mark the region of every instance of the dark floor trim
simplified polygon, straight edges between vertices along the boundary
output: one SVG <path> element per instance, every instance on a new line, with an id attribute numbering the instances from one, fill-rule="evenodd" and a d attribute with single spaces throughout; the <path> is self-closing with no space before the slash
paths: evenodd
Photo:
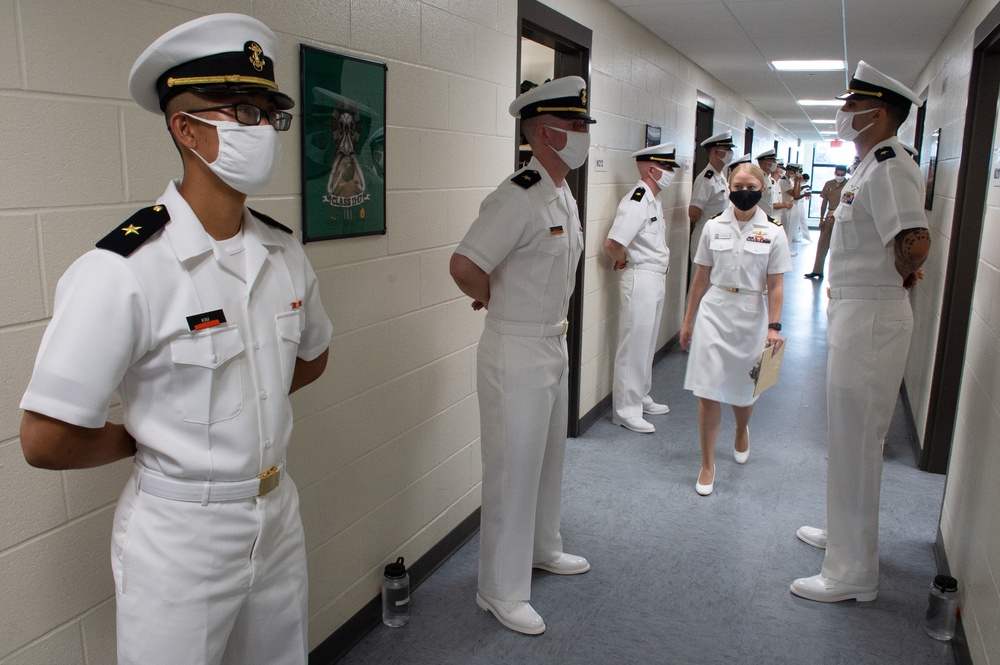
<path id="1" fill-rule="evenodd" d="M 960 613 L 956 624 L 955 635 L 951 641 L 955 659 L 956 665 L 974 665 L 972 660 Z M 950 568 L 945 551 L 943 535 L 939 526 L 934 547 L 934 553 L 937 566 L 938 574 L 951 575 Z"/>
<path id="2" fill-rule="evenodd" d="M 579 431 L 581 435 L 587 432 L 591 426 L 607 413 L 613 404 L 613 395 L 609 393 L 587 412 L 580 417 L 580 424 Z M 679 344 L 679 333 L 664 344 L 654 355 L 652 365 L 654 366 Z"/>
<path id="3" fill-rule="evenodd" d="M 309 665 L 332 665 L 340 660 L 366 635 L 381 624 L 381 599 L 377 595 L 315 649 L 309 654 Z M 480 509 L 478 508 L 419 559 L 407 567 L 412 592 L 480 530 Z"/>
<path id="4" fill-rule="evenodd" d="M 922 444 L 916 424 L 914 415 L 907 389 L 904 381 L 901 385 L 900 391 L 906 424 L 912 450 L 917 467 L 920 468 L 920 462 L 922 451 Z"/>

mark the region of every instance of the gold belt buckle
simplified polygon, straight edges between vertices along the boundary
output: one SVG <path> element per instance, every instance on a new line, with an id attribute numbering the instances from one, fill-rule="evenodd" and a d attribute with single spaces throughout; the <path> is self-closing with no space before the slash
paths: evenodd
<path id="1" fill-rule="evenodd" d="M 277 487 L 278 487 L 280 480 L 280 471 L 277 467 L 273 467 L 259 476 L 259 489 L 258 496 L 265 496 Z"/>
<path id="2" fill-rule="evenodd" d="M 564 335 L 567 333 L 568 329 L 568 320 L 564 319 L 561 323 L 562 329 L 562 333 L 560 333 Z"/>
<path id="3" fill-rule="evenodd" d="M 727 291 L 733 293 L 739 293 L 740 289 L 736 287 L 722 287 Z"/>

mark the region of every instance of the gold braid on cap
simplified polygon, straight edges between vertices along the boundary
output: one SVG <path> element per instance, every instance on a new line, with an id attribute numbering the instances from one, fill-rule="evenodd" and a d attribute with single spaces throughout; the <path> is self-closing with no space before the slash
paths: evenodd
<path id="1" fill-rule="evenodd" d="M 168 88 L 179 86 L 211 84 L 228 83 L 248 83 L 265 87 L 270 89 L 277 90 L 278 86 L 274 81 L 264 78 L 239 75 L 224 75 L 220 76 L 183 77 L 179 78 L 171 77 L 167 79 L 166 84 Z"/>

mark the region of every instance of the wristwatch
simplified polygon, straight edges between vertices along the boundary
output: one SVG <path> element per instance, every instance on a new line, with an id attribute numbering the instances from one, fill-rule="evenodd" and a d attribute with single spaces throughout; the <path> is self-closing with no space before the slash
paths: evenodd
<path id="1" fill-rule="evenodd" d="M 781 323 L 769 323 L 768 326 L 769 329 L 772 329 L 777 331 L 781 331 L 782 327 Z"/>

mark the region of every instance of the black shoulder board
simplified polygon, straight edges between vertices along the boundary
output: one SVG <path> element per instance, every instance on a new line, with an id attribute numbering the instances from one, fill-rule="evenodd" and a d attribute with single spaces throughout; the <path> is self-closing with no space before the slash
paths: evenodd
<path id="1" fill-rule="evenodd" d="M 138 211 L 122 224 L 118 225 L 114 230 L 96 243 L 96 247 L 116 253 L 127 257 L 153 236 L 171 220 L 165 205 L 155 205 Z"/>
<path id="2" fill-rule="evenodd" d="M 523 188 L 527 189 L 534 185 L 541 180 L 541 176 L 537 170 L 526 170 L 517 174 L 510 180 Z"/>
<path id="3" fill-rule="evenodd" d="M 768 221 L 775 225 L 779 227 L 783 224 L 777 219 L 770 216 L 767 216 Z"/>
<path id="4" fill-rule="evenodd" d="M 704 177 L 708 179 L 710 179 L 714 176 L 714 172 L 710 169 L 709 169 L 705 171 L 705 173 Z"/>
<path id="5" fill-rule="evenodd" d="M 252 215 L 267 225 L 280 230 L 289 234 L 293 234 L 293 231 L 289 228 L 281 224 L 272 218 L 253 209 L 248 208 Z"/>
<path id="6" fill-rule="evenodd" d="M 636 187 L 633 194 L 631 198 L 632 201 L 638 201 L 636 202 L 642 201 L 646 190 L 642 187 Z"/>
<path id="7" fill-rule="evenodd" d="M 709 219 L 714 219 L 720 216 L 722 213 L 720 212 L 710 217 Z"/>
<path id="8" fill-rule="evenodd" d="M 892 147 L 886 146 L 876 151 L 875 155 L 877 162 L 882 162 L 895 157 L 896 155 Z"/>

